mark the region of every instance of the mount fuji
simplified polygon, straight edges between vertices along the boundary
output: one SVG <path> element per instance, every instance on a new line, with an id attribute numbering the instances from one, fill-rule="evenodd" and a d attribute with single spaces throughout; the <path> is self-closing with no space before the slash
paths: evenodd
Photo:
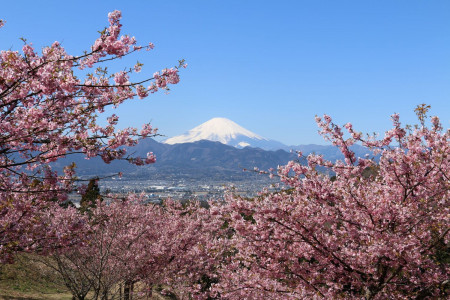
<path id="1" fill-rule="evenodd" d="M 311 153 L 321 154 L 327 159 L 333 161 L 344 158 L 336 146 L 310 145 L 287 146 L 279 142 L 267 139 L 252 132 L 225 118 L 213 118 L 182 135 L 171 138 L 162 143 L 149 138 L 141 140 L 139 144 L 128 150 L 136 157 L 145 157 L 150 150 L 157 156 L 156 164 L 138 167 L 120 159 L 107 165 L 98 157 L 86 160 L 84 154 L 76 154 L 72 156 L 63 158 L 52 164 L 55 170 L 61 172 L 65 166 L 75 162 L 78 168 L 78 174 L 85 176 L 106 176 L 119 172 L 124 172 L 128 178 L 142 178 L 188 180 L 196 179 L 221 181 L 225 180 L 238 181 L 250 178 L 241 169 L 252 169 L 256 167 L 262 170 L 267 170 L 287 163 L 292 160 L 300 159 L 297 154 L 288 152 L 291 149 L 302 151 L 305 156 Z M 359 145 L 353 145 L 352 149 L 360 158 L 367 154 L 372 155 L 370 150 Z"/>
<path id="2" fill-rule="evenodd" d="M 190 143 L 205 140 L 217 142 L 238 148 L 252 147 L 253 148 L 260 148 L 266 150 L 275 150 L 287 147 L 286 145 L 274 140 L 267 139 L 248 130 L 242 127 L 236 123 L 226 118 L 213 118 L 181 135 L 173 137 L 163 141 L 163 143 L 173 145 L 173 144 Z"/>

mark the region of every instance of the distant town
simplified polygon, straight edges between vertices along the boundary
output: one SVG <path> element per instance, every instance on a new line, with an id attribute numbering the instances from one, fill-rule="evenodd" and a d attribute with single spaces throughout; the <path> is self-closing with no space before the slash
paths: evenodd
<path id="1" fill-rule="evenodd" d="M 124 197 L 130 193 L 143 193 L 149 202 L 156 203 L 168 198 L 183 201 L 195 199 L 199 201 L 222 201 L 227 193 L 231 193 L 245 197 L 256 197 L 265 187 L 271 190 L 282 189 L 278 179 L 271 179 L 264 175 L 260 176 L 256 176 L 251 180 L 235 181 L 197 180 L 187 180 L 183 179 L 177 180 L 152 180 L 112 178 L 99 181 L 100 190 L 102 195 L 113 194 L 118 197 Z M 75 204 L 79 203 L 81 196 L 77 194 L 71 194 L 70 199 Z"/>

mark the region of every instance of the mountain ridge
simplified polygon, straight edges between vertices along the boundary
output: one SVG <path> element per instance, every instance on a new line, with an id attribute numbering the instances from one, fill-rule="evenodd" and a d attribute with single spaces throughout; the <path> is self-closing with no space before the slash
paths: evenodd
<path id="1" fill-rule="evenodd" d="M 265 170 L 286 164 L 290 161 L 299 159 L 296 153 L 292 153 L 281 149 L 276 151 L 269 151 L 258 148 L 246 147 L 241 149 L 217 142 L 202 140 L 190 143 L 183 143 L 171 145 L 161 143 L 149 138 L 140 141 L 138 145 L 129 148 L 128 152 L 134 156 L 145 157 L 148 152 L 153 152 L 156 156 L 156 162 L 150 165 L 136 166 L 124 161 L 113 161 L 107 165 L 98 157 L 87 160 L 82 154 L 75 154 L 59 160 L 51 165 L 59 172 L 65 166 L 75 161 L 77 168 L 77 173 L 82 176 L 105 176 L 121 172 L 128 178 L 159 178 L 200 179 L 241 180 L 250 176 L 249 172 L 243 172 L 243 169 L 252 169 L 256 167 L 261 170 Z M 344 158 L 336 146 L 306 145 L 300 146 L 294 150 L 301 150 L 306 157 L 309 153 L 323 154 L 324 158 L 333 161 Z M 352 149 L 360 158 L 371 152 L 368 149 L 358 145 L 352 145 Z M 306 163 L 304 156 L 300 163 Z"/>

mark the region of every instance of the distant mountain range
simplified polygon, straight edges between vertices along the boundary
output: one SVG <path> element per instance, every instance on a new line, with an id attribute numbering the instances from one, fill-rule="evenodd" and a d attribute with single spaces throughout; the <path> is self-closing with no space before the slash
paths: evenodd
<path id="1" fill-rule="evenodd" d="M 290 160 L 297 159 L 297 155 L 283 150 L 273 151 L 268 151 L 258 148 L 247 147 L 240 149 L 217 142 L 202 140 L 190 143 L 183 143 L 171 145 L 158 142 L 152 139 L 144 139 L 137 146 L 127 150 L 134 155 L 145 157 L 147 152 L 152 151 L 157 157 L 156 163 L 144 166 L 135 166 L 123 161 L 114 161 L 106 165 L 99 157 L 87 160 L 81 155 L 73 155 L 57 161 L 54 165 L 58 170 L 73 161 L 77 164 L 77 174 L 87 176 L 101 176 L 121 172 L 127 177 L 155 177 L 160 179 L 164 177 L 208 178 L 222 179 L 227 180 L 231 178 L 238 180 L 249 175 L 244 173 L 243 168 L 252 169 L 256 167 L 265 170 L 286 164 Z"/>
<path id="2" fill-rule="evenodd" d="M 267 170 L 285 164 L 291 160 L 298 159 L 297 154 L 285 150 L 301 150 L 305 156 L 311 153 L 322 154 L 331 161 L 344 158 L 337 148 L 333 146 L 311 145 L 286 146 L 279 142 L 267 139 L 249 131 L 230 120 L 223 118 L 214 118 L 189 131 L 183 135 L 168 139 L 161 143 L 149 138 L 142 141 L 136 146 L 127 150 L 135 156 L 145 157 L 148 152 L 152 152 L 158 157 L 155 164 L 144 166 L 135 166 L 123 161 L 114 161 L 110 164 L 105 164 L 99 157 L 87 160 L 81 155 L 73 155 L 53 163 L 57 170 L 74 161 L 77 165 L 78 174 L 88 176 L 102 176 L 122 172 L 129 178 L 151 178 L 158 179 L 171 178 L 175 179 L 186 178 L 193 180 L 204 179 L 237 181 L 249 177 L 249 172 L 243 172 L 243 168 L 250 169 L 256 167 L 262 170 Z M 358 157 L 370 153 L 367 149 L 355 144 L 352 148 Z"/>

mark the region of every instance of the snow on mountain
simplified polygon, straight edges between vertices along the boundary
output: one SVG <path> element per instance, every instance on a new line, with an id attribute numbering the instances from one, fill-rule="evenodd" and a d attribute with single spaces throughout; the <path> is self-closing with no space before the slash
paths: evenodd
<path id="1" fill-rule="evenodd" d="M 216 141 L 226 144 L 235 139 L 239 136 L 243 136 L 254 139 L 261 140 L 267 140 L 262 137 L 244 128 L 232 121 L 228 119 L 224 118 L 214 118 L 188 131 L 187 133 L 167 139 L 164 143 L 168 144 L 172 144 L 193 142 L 201 140 L 205 140 Z"/>
<path id="2" fill-rule="evenodd" d="M 270 140 L 256 134 L 242 127 L 236 123 L 226 118 L 214 118 L 190 130 L 184 134 L 167 139 L 163 143 L 169 144 L 190 143 L 202 140 L 216 141 L 221 143 L 239 148 L 243 148 L 248 146 L 253 147 L 258 147 L 267 150 L 281 149 L 284 145 L 276 141 Z"/>

